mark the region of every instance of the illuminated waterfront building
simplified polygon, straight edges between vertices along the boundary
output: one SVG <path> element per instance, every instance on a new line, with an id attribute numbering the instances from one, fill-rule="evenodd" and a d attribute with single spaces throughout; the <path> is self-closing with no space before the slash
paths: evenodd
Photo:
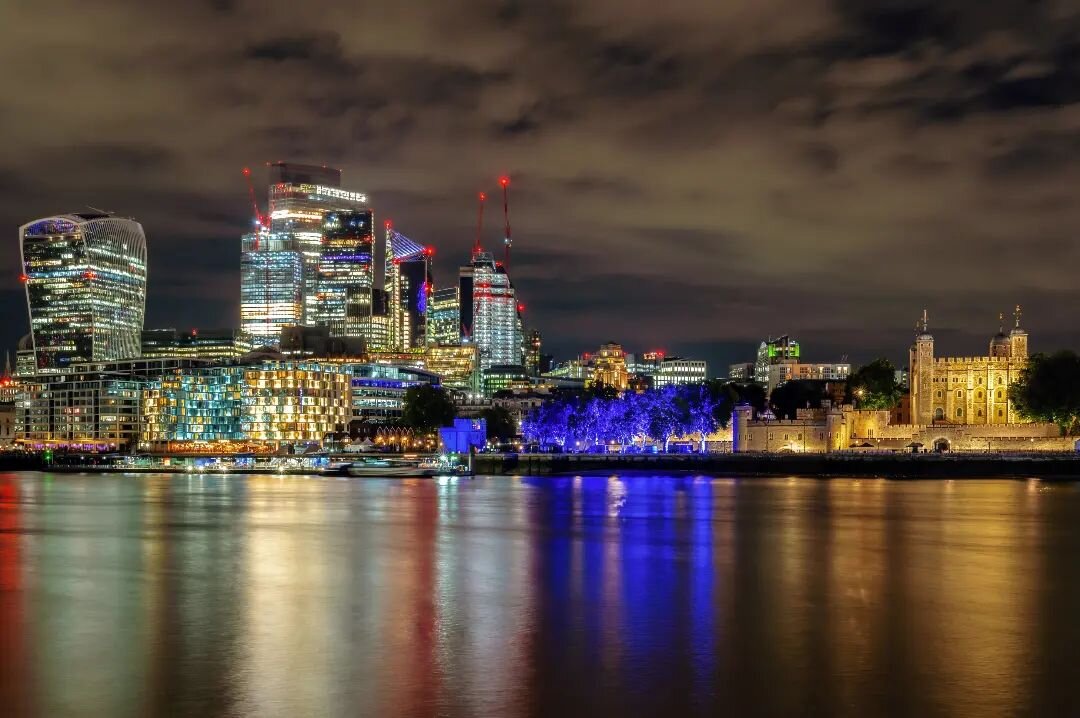
<path id="1" fill-rule="evenodd" d="M 327 211 L 322 228 L 322 243 L 316 270 L 317 276 L 315 302 L 308 324 L 327 327 L 333 337 L 363 337 L 368 329 L 373 309 L 372 300 L 376 283 L 374 275 L 375 236 L 372 210 Z"/>
<path id="2" fill-rule="evenodd" d="M 601 346 L 597 353 L 592 356 L 593 372 L 589 384 L 601 384 L 622 391 L 628 388 L 628 376 L 626 356 L 621 345 L 614 343 L 608 343 Z"/>
<path id="3" fill-rule="evenodd" d="M 350 385 L 351 375 L 345 368 L 329 364 L 280 362 L 247 368 L 244 375 L 244 404 L 243 429 L 248 441 L 273 443 L 277 445 L 294 444 L 300 442 L 321 442 L 328 433 L 344 431 L 351 419 Z"/>
<path id="4" fill-rule="evenodd" d="M 219 329 L 180 331 L 171 328 L 144 330 L 141 335 L 141 357 L 149 358 L 180 357 L 202 359 L 234 359 L 252 350 L 252 338 L 235 329 Z"/>
<path id="5" fill-rule="evenodd" d="M 440 345 L 457 345 L 461 343 L 461 325 L 460 286 L 434 290 L 429 307 L 429 313 L 427 337 L 429 343 Z"/>
<path id="6" fill-rule="evenodd" d="M 138 441 L 142 426 L 140 406 L 142 390 L 146 383 L 176 369 L 208 365 L 204 361 L 174 358 L 162 359 L 135 358 L 126 360 L 73 364 L 63 373 L 41 373 L 21 380 L 22 388 L 16 403 L 16 422 L 18 442 L 33 448 L 55 446 L 99 450 L 115 450 L 128 448 Z"/>
<path id="7" fill-rule="evenodd" d="M 177 370 L 150 383 L 144 391 L 143 404 L 144 426 L 140 439 L 143 446 L 156 447 L 165 444 L 165 448 L 180 449 L 173 444 L 189 442 L 237 441 L 246 438 L 243 429 L 243 402 L 245 367 L 229 366 Z"/>
<path id="8" fill-rule="evenodd" d="M 348 426 L 352 413 L 350 397 L 351 370 L 346 365 L 312 362 L 267 362 L 252 366 L 186 367 L 152 381 L 145 389 L 142 443 L 145 448 L 156 450 L 178 450 L 193 442 L 237 442 L 271 448 L 322 441 L 327 434 L 343 431 Z"/>
<path id="9" fill-rule="evenodd" d="M 243 332 L 251 336 L 259 343 L 276 343 L 282 328 L 302 323 L 303 311 L 303 258 L 288 235 L 259 229 L 242 237 L 241 272 L 241 327 Z"/>
<path id="10" fill-rule="evenodd" d="M 1015 326 L 1006 334 L 1003 324 L 990 342 L 987 357 L 935 357 L 933 336 L 929 333 L 927 316 L 924 312 L 920 330 L 910 351 L 909 397 L 912 421 L 918 425 L 945 424 L 1005 424 L 1024 423 L 1009 398 L 1009 387 L 1017 380 L 1028 361 L 1028 335 L 1020 326 L 1020 307 L 1016 307 Z"/>
<path id="11" fill-rule="evenodd" d="M 35 220 L 20 227 L 19 232 L 23 271 L 21 279 L 25 283 L 36 371 L 63 371 L 72 364 L 83 361 L 104 361 L 138 356 L 145 312 L 147 247 L 142 226 L 136 221 L 103 213 L 74 213 Z"/>
<path id="12" fill-rule="evenodd" d="M 520 328 L 515 291 L 503 266 L 495 262 L 491 254 L 486 252 L 476 252 L 467 273 L 463 271 L 461 276 L 469 275 L 472 304 L 470 341 L 477 346 L 479 353 L 479 365 L 481 369 L 498 365 L 521 365 L 522 359 Z M 462 301 L 466 295 L 462 291 Z"/>

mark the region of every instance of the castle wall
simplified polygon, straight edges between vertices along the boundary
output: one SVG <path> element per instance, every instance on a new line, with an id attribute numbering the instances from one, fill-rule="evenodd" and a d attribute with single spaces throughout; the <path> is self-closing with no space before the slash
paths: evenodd
<path id="1" fill-rule="evenodd" d="M 1013 452 L 1040 451 L 1073 451 L 1077 440 L 1073 437 L 1062 437 L 1057 425 L 1046 423 L 992 424 L 942 424 L 936 425 L 888 424 L 889 411 L 858 411 L 846 406 L 796 420 L 766 421 L 751 418 L 749 407 L 735 409 L 732 424 L 732 450 L 738 452 L 825 452 L 866 450 L 907 451 L 912 443 L 922 444 L 923 450 L 933 450 L 944 441 L 949 451 L 990 451 Z"/>

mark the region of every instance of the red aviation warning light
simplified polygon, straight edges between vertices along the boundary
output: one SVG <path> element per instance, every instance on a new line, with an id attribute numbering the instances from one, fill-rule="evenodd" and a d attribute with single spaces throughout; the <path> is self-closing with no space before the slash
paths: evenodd
<path id="1" fill-rule="evenodd" d="M 21 274 L 19 278 L 20 282 L 24 283 L 28 283 L 29 278 L 27 274 L 23 273 L 24 274 Z"/>
<path id="2" fill-rule="evenodd" d="M 389 232 L 392 229 L 393 225 L 392 220 L 388 219 L 384 221 L 384 226 L 385 230 Z"/>

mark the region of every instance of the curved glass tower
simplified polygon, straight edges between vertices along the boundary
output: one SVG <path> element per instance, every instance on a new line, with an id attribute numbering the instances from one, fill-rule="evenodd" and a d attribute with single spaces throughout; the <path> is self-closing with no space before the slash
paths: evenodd
<path id="1" fill-rule="evenodd" d="M 36 370 L 45 372 L 62 370 L 75 362 L 116 360 L 139 356 L 145 309 L 147 269 L 146 240 L 142 226 L 136 221 L 100 213 L 74 213 L 35 220 L 20 227 L 20 245 L 31 329 Z"/>

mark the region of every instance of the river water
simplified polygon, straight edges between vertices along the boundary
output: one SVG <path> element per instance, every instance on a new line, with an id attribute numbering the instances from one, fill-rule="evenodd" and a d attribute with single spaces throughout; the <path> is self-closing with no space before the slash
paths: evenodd
<path id="1" fill-rule="evenodd" d="M 961 716 L 1078 715 L 1080 707 L 1080 485 L 1016 481 L 742 480 L 655 476 L 516 479 L 380 480 L 280 477 L 57 475 L 0 473 L 0 714 L 7 716 L 569 716 Z"/>

